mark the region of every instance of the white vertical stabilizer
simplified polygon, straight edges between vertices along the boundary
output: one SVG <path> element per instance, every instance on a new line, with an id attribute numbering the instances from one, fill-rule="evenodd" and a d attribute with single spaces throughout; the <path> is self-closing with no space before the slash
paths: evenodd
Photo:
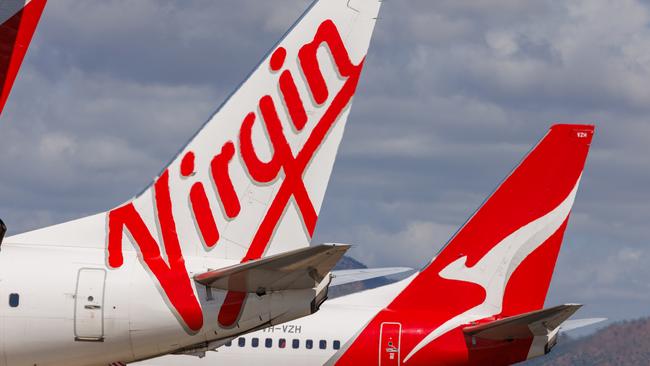
<path id="1" fill-rule="evenodd" d="M 170 247 L 178 246 L 185 256 L 206 256 L 240 261 L 307 246 L 315 226 L 375 24 L 380 5 L 379 0 L 321 0 L 314 3 L 249 76 L 143 193 L 111 211 L 7 238 L 6 244 L 58 245 L 103 248 L 108 245 L 109 265 L 119 265 L 121 252 L 137 249 L 141 253 L 159 247 L 169 255 Z"/>

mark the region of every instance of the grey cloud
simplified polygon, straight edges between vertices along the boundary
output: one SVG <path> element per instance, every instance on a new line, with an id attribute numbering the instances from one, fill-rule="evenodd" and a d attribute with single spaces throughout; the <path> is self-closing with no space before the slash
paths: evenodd
<path id="1" fill-rule="evenodd" d="M 101 1 L 61 0 L 54 5 L 50 4 L 42 27 L 48 29 L 40 35 L 42 41 L 48 45 L 45 55 L 33 61 L 49 71 L 47 75 L 53 78 L 61 68 L 72 67 L 81 68 L 86 71 L 132 81 L 157 82 L 180 84 L 198 84 L 203 83 L 213 86 L 227 85 L 232 89 L 241 79 L 239 72 L 242 66 L 250 69 L 272 45 L 278 36 L 308 5 L 308 1 L 263 1 L 242 3 L 237 1 L 156 1 L 152 0 L 132 1 Z"/>

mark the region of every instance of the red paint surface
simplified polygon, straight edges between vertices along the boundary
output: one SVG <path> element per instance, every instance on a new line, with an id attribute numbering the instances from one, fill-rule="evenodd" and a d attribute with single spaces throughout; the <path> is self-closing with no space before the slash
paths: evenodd
<path id="1" fill-rule="evenodd" d="M 252 129 L 256 119 L 256 115 L 251 112 L 246 117 L 243 122 L 240 130 L 239 141 L 241 151 L 241 155 L 248 172 L 255 182 L 267 183 L 272 181 L 277 177 L 281 167 L 280 163 L 281 155 L 275 151 L 270 161 L 264 162 L 258 158 L 252 141 Z M 268 130 L 270 135 L 274 131 Z M 276 149 L 275 144 L 272 148 Z"/>
<path id="2" fill-rule="evenodd" d="M 221 153 L 214 157 L 211 163 L 211 173 L 219 196 L 225 212 L 228 217 L 232 219 L 239 215 L 241 208 L 240 202 L 238 198 L 229 174 L 229 165 L 235 153 L 234 144 L 231 142 L 227 142 L 222 148 Z"/>
<path id="3" fill-rule="evenodd" d="M 290 117 L 293 124 L 298 131 L 301 131 L 304 127 L 308 118 L 304 106 L 293 78 L 291 74 L 288 70 L 285 70 L 280 77 L 280 88 Z"/>
<path id="4" fill-rule="evenodd" d="M 299 58 L 301 66 L 315 101 L 319 104 L 325 103 L 329 96 L 329 91 L 318 62 L 317 51 L 322 44 L 327 44 L 337 67 L 340 75 L 345 78 L 350 78 L 359 73 L 361 66 L 352 64 L 345 46 L 335 24 L 330 20 L 326 20 L 321 24 L 313 41 L 302 47 L 299 52 Z"/>
<path id="5" fill-rule="evenodd" d="M 279 48 L 275 50 L 271 57 L 270 62 L 270 67 L 272 71 L 277 71 L 281 69 L 284 64 L 286 58 L 287 52 L 285 48 L 281 47 L 279 47 Z"/>
<path id="6" fill-rule="evenodd" d="M 1 85 L 0 94 L 0 114 L 4 108 L 19 70 L 35 31 L 47 1 L 45 0 L 33 0 L 23 8 L 0 26 L 0 81 Z"/>
<path id="7" fill-rule="evenodd" d="M 379 366 L 398 366 L 401 364 L 399 355 L 401 332 L 401 325 L 397 323 L 383 323 L 381 327 L 379 346 L 379 357 L 380 359 Z"/>
<path id="8" fill-rule="evenodd" d="M 233 291 L 229 291 L 227 294 L 223 304 L 218 315 L 218 320 L 219 324 L 226 326 L 230 326 L 234 324 L 237 320 L 239 316 L 242 305 L 246 298 L 247 294 L 242 292 Z"/>
<path id="9" fill-rule="evenodd" d="M 180 171 L 182 176 L 184 177 L 188 177 L 194 173 L 195 165 L 195 155 L 194 153 L 190 151 L 184 156 L 181 162 L 181 166 Z"/>
<path id="10" fill-rule="evenodd" d="M 211 248 L 215 246 L 219 238 L 219 232 L 203 185 L 201 182 L 197 182 L 191 187 L 190 198 L 191 204 L 195 219 L 198 226 L 204 242 L 207 247 Z"/>

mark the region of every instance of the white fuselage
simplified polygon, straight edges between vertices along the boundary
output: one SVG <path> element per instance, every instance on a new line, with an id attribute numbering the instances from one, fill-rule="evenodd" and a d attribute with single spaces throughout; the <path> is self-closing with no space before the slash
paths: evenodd
<path id="1" fill-rule="evenodd" d="M 181 355 L 171 355 L 140 362 L 137 366 L 173 366 L 177 365 L 198 366 L 229 365 L 251 365 L 257 363 L 268 365 L 297 366 L 324 365 L 338 352 L 344 352 L 347 343 L 355 337 L 377 313 L 381 310 L 413 280 L 414 276 L 397 283 L 326 301 L 318 312 L 312 315 L 286 323 L 243 335 L 220 347 L 214 352 L 207 352 L 204 358 Z"/>
<path id="2" fill-rule="evenodd" d="M 109 270 L 105 264 L 105 252 L 101 250 L 87 248 L 16 245 L 3 244 L 0 253 L 0 366 L 35 365 L 104 365 L 114 362 L 129 362 L 175 351 L 186 347 L 232 337 L 252 329 L 294 319 L 311 313 L 311 303 L 317 293 L 314 289 L 277 292 L 263 296 L 249 295 L 236 325 L 229 329 L 222 329 L 216 320 L 225 292 L 213 289 L 210 297 L 203 286 L 194 286 L 204 312 L 205 325 L 197 334 L 188 334 L 169 307 L 162 299 L 158 289 L 133 252 L 125 252 L 125 267 L 120 270 Z M 196 273 L 233 264 L 232 261 L 190 257 L 186 259 L 190 273 Z"/>

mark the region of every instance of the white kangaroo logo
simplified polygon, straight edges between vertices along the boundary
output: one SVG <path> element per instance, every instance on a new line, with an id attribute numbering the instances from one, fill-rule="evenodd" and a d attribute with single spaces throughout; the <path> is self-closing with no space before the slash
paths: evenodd
<path id="1" fill-rule="evenodd" d="M 466 267 L 467 256 L 462 257 L 451 263 L 439 273 L 442 278 L 467 282 L 477 284 L 485 289 L 486 295 L 484 302 L 449 320 L 437 328 L 418 343 L 404 359 L 404 363 L 424 347 L 436 339 L 461 325 L 496 315 L 502 312 L 504 292 L 512 274 L 526 258 L 557 232 L 568 216 L 572 208 L 580 181 L 580 177 L 571 192 L 561 204 L 547 214 L 535 220 L 515 231 L 495 246 L 477 263 L 471 267 Z"/>

